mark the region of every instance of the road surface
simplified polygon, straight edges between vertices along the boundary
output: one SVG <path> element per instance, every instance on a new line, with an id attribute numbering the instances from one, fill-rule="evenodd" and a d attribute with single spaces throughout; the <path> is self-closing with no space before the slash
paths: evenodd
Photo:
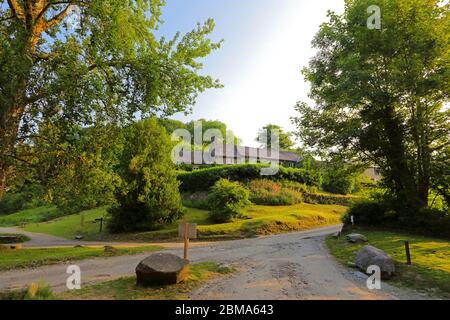
<path id="1" fill-rule="evenodd" d="M 342 227 L 338 226 L 302 232 L 258 238 L 200 245 L 190 250 L 190 259 L 193 263 L 204 261 L 214 261 L 234 267 L 237 271 L 232 274 L 210 282 L 192 293 L 191 299 L 223 299 L 227 300 L 260 299 L 274 300 L 281 299 L 423 299 L 428 297 L 416 293 L 398 289 L 383 284 L 382 291 L 370 292 L 365 285 L 366 277 L 357 271 L 344 269 L 337 264 L 325 249 L 324 236 L 337 232 Z M 82 285 L 86 285 L 133 275 L 135 266 L 149 254 L 93 259 L 70 263 L 80 266 L 82 273 Z M 53 287 L 57 293 L 66 290 L 65 282 L 68 276 L 66 272 L 68 263 L 27 270 L 0 272 L 0 291 L 22 288 L 32 282 L 44 281 Z M 182 249 L 166 249 L 166 251 L 182 255 Z"/>

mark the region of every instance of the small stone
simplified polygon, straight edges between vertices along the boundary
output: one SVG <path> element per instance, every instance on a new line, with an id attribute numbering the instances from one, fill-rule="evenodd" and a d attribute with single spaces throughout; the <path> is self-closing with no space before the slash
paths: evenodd
<path id="1" fill-rule="evenodd" d="M 347 241 L 348 241 L 355 244 L 364 243 L 368 242 L 368 240 L 364 235 L 360 234 L 350 234 L 346 236 Z"/>
<path id="2" fill-rule="evenodd" d="M 75 240 L 82 240 L 84 237 L 80 235 L 77 235 L 75 238 Z"/>

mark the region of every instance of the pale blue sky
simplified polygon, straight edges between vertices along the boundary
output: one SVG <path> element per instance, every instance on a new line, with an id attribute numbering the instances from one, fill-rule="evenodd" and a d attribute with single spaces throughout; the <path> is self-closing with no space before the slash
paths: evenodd
<path id="1" fill-rule="evenodd" d="M 224 39 L 224 46 L 205 60 L 205 72 L 221 80 L 225 88 L 217 90 L 210 90 L 201 95 L 194 109 L 193 114 L 187 117 L 178 114 L 175 118 L 183 121 L 202 118 L 220 120 L 226 123 L 248 145 L 255 145 L 254 139 L 259 128 L 269 123 L 280 124 L 288 130 L 294 129 L 290 123 L 290 117 L 296 114 L 293 108 L 297 100 L 307 100 L 308 87 L 300 73 L 301 67 L 306 66 L 313 53 L 310 43 L 322 22 L 326 21 L 327 9 L 342 12 L 345 0 L 171 0 L 167 0 L 167 5 L 163 11 L 164 24 L 159 32 L 172 37 L 176 31 L 187 32 L 194 28 L 197 23 L 212 17 L 216 22 L 216 29 L 213 35 L 214 40 Z"/>

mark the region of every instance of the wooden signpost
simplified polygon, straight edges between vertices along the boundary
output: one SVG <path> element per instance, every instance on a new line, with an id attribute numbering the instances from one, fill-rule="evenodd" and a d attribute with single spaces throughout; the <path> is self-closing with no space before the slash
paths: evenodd
<path id="1" fill-rule="evenodd" d="M 179 226 L 179 237 L 184 240 L 184 259 L 188 260 L 188 255 L 189 245 L 190 239 L 196 239 L 197 237 L 197 224 L 184 223 Z"/>

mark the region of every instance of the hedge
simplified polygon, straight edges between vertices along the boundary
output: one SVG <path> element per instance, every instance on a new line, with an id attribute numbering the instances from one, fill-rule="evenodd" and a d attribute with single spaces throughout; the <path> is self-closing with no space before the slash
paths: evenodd
<path id="1" fill-rule="evenodd" d="M 287 180 L 302 183 L 313 186 L 320 186 L 321 182 L 321 178 L 320 174 L 304 169 L 300 169 L 280 167 L 277 174 L 273 176 L 261 176 L 261 169 L 269 167 L 267 165 L 257 164 L 244 164 L 242 165 L 236 165 L 222 166 L 190 172 L 182 172 L 178 174 L 178 178 L 181 183 L 180 187 L 182 192 L 189 192 L 206 191 L 210 189 L 215 183 L 221 179 L 226 179 L 238 182 L 247 183 L 253 180 L 263 178 L 278 181 Z"/>

